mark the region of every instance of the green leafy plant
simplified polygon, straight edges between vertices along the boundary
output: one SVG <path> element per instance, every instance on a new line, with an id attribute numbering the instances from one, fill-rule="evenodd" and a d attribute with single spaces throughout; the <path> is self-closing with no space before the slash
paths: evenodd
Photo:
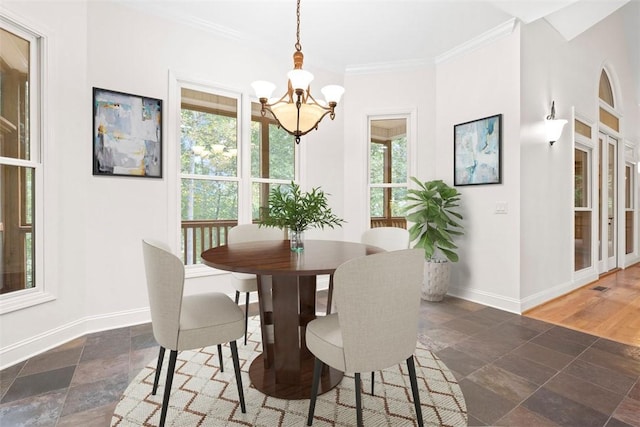
<path id="1" fill-rule="evenodd" d="M 341 226 L 344 220 L 334 215 L 328 205 L 327 196 L 319 187 L 313 189 L 309 192 L 302 192 L 299 186 L 292 181 L 289 186 L 277 186 L 270 191 L 268 203 L 269 207 L 260 224 L 266 226 L 285 228 L 294 231 L 302 232 L 311 227 L 317 227 L 321 228 Z"/>
<path id="2" fill-rule="evenodd" d="M 453 240 L 453 236 L 463 235 L 462 226 L 458 221 L 463 219 L 462 215 L 457 211 L 460 199 L 460 194 L 457 189 L 451 187 L 441 180 L 428 181 L 423 183 L 414 177 L 410 178 L 418 185 L 420 189 L 409 189 L 406 198 L 407 204 L 404 210 L 407 221 L 414 223 L 409 229 L 411 241 L 416 241 L 415 247 L 424 248 L 426 260 L 436 260 L 439 251 L 449 260 L 453 262 L 458 261 L 457 248 Z"/>

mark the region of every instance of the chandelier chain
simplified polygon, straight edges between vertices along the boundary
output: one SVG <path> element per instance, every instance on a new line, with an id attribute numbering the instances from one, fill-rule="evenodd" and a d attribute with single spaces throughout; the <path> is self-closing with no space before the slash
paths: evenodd
<path id="1" fill-rule="evenodd" d="M 297 41 L 295 45 L 296 50 L 299 52 L 301 51 L 300 36 L 300 0 L 297 0 L 297 9 L 296 13 L 297 17 L 297 28 L 296 35 Z"/>

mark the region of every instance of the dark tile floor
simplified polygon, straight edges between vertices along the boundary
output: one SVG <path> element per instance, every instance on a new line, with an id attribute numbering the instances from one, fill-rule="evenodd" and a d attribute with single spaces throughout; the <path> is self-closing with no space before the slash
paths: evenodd
<path id="1" fill-rule="evenodd" d="M 577 426 L 640 427 L 640 349 L 455 298 L 447 298 L 441 303 L 423 303 L 420 330 L 420 340 L 431 347 L 455 374 L 464 393 L 469 414 L 469 425 L 528 426 Z M 142 367 L 157 356 L 157 348 L 149 324 L 87 335 L 0 372 L 0 426 L 108 426 L 115 406 L 128 383 Z"/>

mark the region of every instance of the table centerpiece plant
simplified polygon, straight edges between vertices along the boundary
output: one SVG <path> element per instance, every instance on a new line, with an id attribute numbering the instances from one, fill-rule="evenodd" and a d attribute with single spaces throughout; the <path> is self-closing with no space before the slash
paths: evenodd
<path id="1" fill-rule="evenodd" d="M 333 214 L 328 204 L 327 194 L 319 187 L 313 188 L 308 192 L 303 192 L 298 184 L 292 181 L 288 186 L 280 185 L 273 188 L 269 193 L 268 206 L 261 221 L 261 225 L 289 229 L 291 251 L 300 252 L 304 249 L 304 231 L 310 228 L 334 228 L 343 224 L 344 220 Z"/>
<path id="2" fill-rule="evenodd" d="M 463 235 L 463 226 L 459 221 L 464 218 L 459 212 L 459 204 L 461 193 L 441 180 L 434 180 L 423 182 L 414 177 L 410 177 L 412 181 L 418 185 L 418 189 L 409 189 L 406 198 L 407 203 L 404 209 L 407 221 L 413 223 L 409 229 L 411 242 L 416 241 L 414 247 L 425 249 L 425 275 L 423 283 L 422 298 L 429 301 L 441 301 L 448 290 L 450 273 L 450 262 L 457 262 L 459 258 L 456 252 L 457 248 L 453 237 Z"/>

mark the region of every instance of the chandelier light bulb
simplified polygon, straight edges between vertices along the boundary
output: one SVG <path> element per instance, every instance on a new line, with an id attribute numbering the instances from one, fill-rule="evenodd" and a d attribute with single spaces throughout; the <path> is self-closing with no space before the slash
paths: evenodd
<path id="1" fill-rule="evenodd" d="M 264 98 L 268 99 L 271 98 L 272 94 L 276 87 L 273 83 L 266 81 L 254 81 L 251 85 L 253 88 L 257 97 L 260 98 Z"/>
<path id="2" fill-rule="evenodd" d="M 344 87 L 337 85 L 327 85 L 322 88 L 321 91 L 323 94 L 327 103 L 335 102 L 337 104 L 340 100 L 345 91 Z"/>
<path id="3" fill-rule="evenodd" d="M 300 89 L 304 91 L 308 88 L 310 84 L 314 77 L 312 73 L 301 69 L 293 69 L 287 73 L 287 77 L 291 83 L 293 89 L 296 90 Z"/>

